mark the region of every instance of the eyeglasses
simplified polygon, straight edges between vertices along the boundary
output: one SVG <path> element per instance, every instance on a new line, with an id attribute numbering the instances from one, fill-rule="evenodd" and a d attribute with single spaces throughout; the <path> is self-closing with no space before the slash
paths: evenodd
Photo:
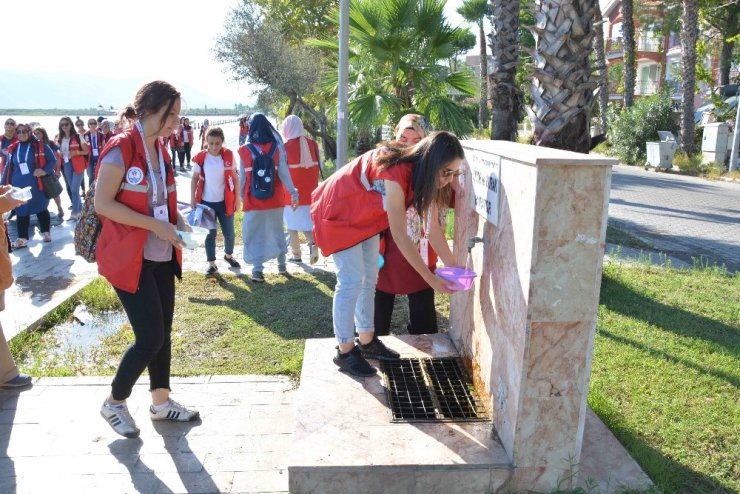
<path id="1" fill-rule="evenodd" d="M 443 169 L 441 172 L 443 177 L 445 178 L 452 177 L 458 177 L 464 174 L 463 170 L 457 169 L 459 170 Z"/>
<path id="2" fill-rule="evenodd" d="M 29 134 L 30 132 L 30 130 L 28 129 L 17 129 L 16 132 L 18 134 Z"/>

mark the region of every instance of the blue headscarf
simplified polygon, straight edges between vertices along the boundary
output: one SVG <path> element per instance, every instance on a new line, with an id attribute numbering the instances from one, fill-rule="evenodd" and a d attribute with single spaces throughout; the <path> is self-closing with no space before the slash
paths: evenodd
<path id="1" fill-rule="evenodd" d="M 257 143 L 261 144 L 268 143 L 275 141 L 280 145 L 282 145 L 282 140 L 278 132 L 269 121 L 263 113 L 253 113 L 249 121 L 248 141 L 252 143 Z"/>

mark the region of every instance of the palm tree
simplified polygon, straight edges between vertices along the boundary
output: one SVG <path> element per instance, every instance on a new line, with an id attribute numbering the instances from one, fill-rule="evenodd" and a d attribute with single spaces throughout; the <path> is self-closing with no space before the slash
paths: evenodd
<path id="1" fill-rule="evenodd" d="M 682 84 L 681 91 L 682 95 L 681 110 L 681 145 L 684 152 L 689 155 L 694 153 L 695 149 L 694 142 L 694 105 L 696 65 L 696 47 L 698 35 L 698 0 L 683 0 L 682 24 L 681 33 L 682 63 Z"/>
<path id="2" fill-rule="evenodd" d="M 605 53 L 602 14 L 599 3 L 597 3 L 595 8 L 594 21 L 594 48 L 596 59 L 596 63 L 598 67 L 599 97 L 598 101 L 599 105 L 599 110 L 602 128 L 602 133 L 607 133 L 607 111 L 609 94 L 608 81 L 608 70 L 605 57 Z"/>
<path id="3" fill-rule="evenodd" d="M 371 129 L 380 125 L 394 123 L 406 112 L 424 113 L 435 127 L 452 131 L 461 136 L 469 135 L 473 129 L 472 122 L 454 98 L 454 94 L 471 95 L 475 93 L 476 87 L 472 72 L 468 69 L 452 72 L 444 64 L 457 49 L 459 42 L 469 30 L 450 27 L 444 15 L 445 0 L 353 0 L 350 5 L 349 53 L 349 118 L 358 129 Z M 338 44 L 337 39 L 313 40 L 307 44 L 322 49 L 336 63 Z M 327 71 L 322 86 L 327 94 L 336 94 L 337 76 L 336 71 Z M 333 10 L 332 19 L 338 24 L 338 10 Z"/>
<path id="4" fill-rule="evenodd" d="M 622 0 L 622 22 L 624 54 L 624 107 L 631 107 L 633 103 L 634 98 L 636 75 L 636 58 L 635 35 L 635 29 L 633 11 L 633 0 Z"/>
<path id="5" fill-rule="evenodd" d="M 517 123 L 519 122 L 522 104 L 522 94 L 516 83 L 516 76 L 519 59 L 519 50 L 520 0 L 492 0 L 489 18 L 492 25 L 490 37 L 492 60 L 492 70 L 490 76 L 492 107 L 491 138 L 495 139 L 515 141 L 517 132 Z"/>
<path id="6" fill-rule="evenodd" d="M 488 0 L 465 0 L 462 6 L 456 10 L 467 22 L 477 24 L 479 29 L 480 63 L 480 92 L 478 122 L 478 130 L 481 134 L 487 123 L 488 79 L 488 73 L 487 54 L 484 27 L 484 17 L 490 12 Z"/>
<path id="7" fill-rule="evenodd" d="M 535 35 L 536 45 L 533 53 L 534 59 L 532 93 L 532 107 L 527 109 L 534 124 L 534 140 L 537 145 L 588 153 L 590 146 L 590 117 L 594 100 L 593 89 L 597 86 L 593 78 L 589 58 L 592 48 L 594 11 L 597 0 L 541 0 L 535 4 L 536 25 L 532 29 Z"/>

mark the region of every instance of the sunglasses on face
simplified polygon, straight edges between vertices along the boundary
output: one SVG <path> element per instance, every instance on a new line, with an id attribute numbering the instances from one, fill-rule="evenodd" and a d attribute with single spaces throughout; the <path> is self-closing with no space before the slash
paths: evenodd
<path id="1" fill-rule="evenodd" d="M 6 121 L 5 124 L 5 126 L 15 126 L 16 124 L 16 122 L 12 121 Z"/>
<path id="2" fill-rule="evenodd" d="M 28 129 L 17 129 L 16 132 L 18 134 L 29 134 L 30 132 L 30 130 Z"/>
<path id="3" fill-rule="evenodd" d="M 88 123 L 88 126 L 92 127 L 93 126 L 97 126 L 97 123 L 95 122 L 92 122 Z"/>
<path id="4" fill-rule="evenodd" d="M 443 169 L 441 173 L 443 177 L 447 178 L 448 177 L 457 177 L 462 175 L 465 173 L 461 170 L 460 170 Z"/>

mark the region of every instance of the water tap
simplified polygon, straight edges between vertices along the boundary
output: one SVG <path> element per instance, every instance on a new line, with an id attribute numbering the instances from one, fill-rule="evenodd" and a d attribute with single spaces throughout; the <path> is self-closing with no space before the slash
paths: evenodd
<path id="1" fill-rule="evenodd" d="M 471 253 L 472 249 L 475 245 L 477 243 L 483 243 L 483 239 L 481 237 L 473 236 L 474 237 L 470 237 L 467 241 L 467 249 L 469 254 Z"/>

